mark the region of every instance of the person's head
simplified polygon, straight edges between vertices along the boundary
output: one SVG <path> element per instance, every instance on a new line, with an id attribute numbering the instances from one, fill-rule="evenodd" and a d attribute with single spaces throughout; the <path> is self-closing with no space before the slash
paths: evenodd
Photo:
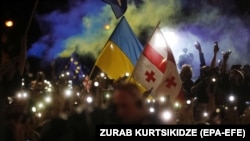
<path id="1" fill-rule="evenodd" d="M 207 76 L 209 72 L 209 68 L 210 70 L 209 66 L 203 66 L 202 68 L 201 66 L 200 73 L 200 77 L 207 77 Z"/>
<path id="2" fill-rule="evenodd" d="M 116 112 L 119 118 L 121 118 L 122 122 L 127 123 L 137 123 L 141 121 L 145 115 L 145 107 L 143 98 L 137 86 L 136 85 L 127 83 L 128 84 L 122 84 L 116 87 L 114 91 L 113 101 L 115 106 L 116 106 Z"/>
<path id="3" fill-rule="evenodd" d="M 180 72 L 180 77 L 183 82 L 189 80 L 191 80 L 192 76 L 192 67 L 190 65 L 184 64 L 182 67 L 181 71 Z"/>
<path id="4" fill-rule="evenodd" d="M 183 50 L 182 51 L 186 54 L 188 50 L 187 48 L 183 48 Z"/>
<path id="5" fill-rule="evenodd" d="M 229 80 L 232 85 L 239 86 L 243 83 L 244 79 L 244 76 L 242 72 L 238 70 L 234 69 L 230 71 Z"/>
<path id="6" fill-rule="evenodd" d="M 244 67 L 242 69 L 243 73 L 246 78 L 250 77 L 250 65 L 248 64 L 244 65 Z"/>

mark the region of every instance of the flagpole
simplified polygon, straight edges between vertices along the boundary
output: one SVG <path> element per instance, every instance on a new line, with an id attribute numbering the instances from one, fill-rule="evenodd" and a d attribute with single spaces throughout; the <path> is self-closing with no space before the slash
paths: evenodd
<path id="1" fill-rule="evenodd" d="M 151 35 L 150 38 L 149 37 L 146 43 L 148 43 L 151 39 L 154 33 L 159 26 L 161 22 L 162 21 L 158 21 L 158 22 L 155 28 L 154 29 L 154 30 Z M 128 82 L 131 82 L 131 80 L 134 74 L 134 71 L 133 71 L 129 78 Z M 142 52 L 139 58 L 141 58 L 141 57 L 143 54 L 143 52 Z M 136 67 L 137 65 L 139 63 L 136 63 Z M 144 44 L 144 46 L 145 46 L 145 45 Z M 135 67 L 134 66 L 134 68 L 135 68 Z"/>
<path id="2" fill-rule="evenodd" d="M 118 26 L 119 26 L 121 22 L 125 17 L 123 16 L 119 22 L 116 26 L 116 28 L 115 28 L 110 36 L 105 44 L 103 49 L 102 50 L 100 54 L 101 54 L 106 47 L 106 46 L 115 32 L 116 31 Z M 96 69 L 96 63 L 98 59 L 99 61 L 99 56 L 101 55 L 99 55 L 95 62 L 94 66 L 93 66 L 89 75 L 89 77 L 90 79 L 93 74 L 95 67 Z"/>
<path id="3" fill-rule="evenodd" d="M 39 0 L 36 0 L 36 1 L 33 8 L 32 12 L 29 18 L 28 23 L 25 29 L 21 42 L 21 46 L 22 46 L 19 56 L 20 62 L 19 60 L 18 71 L 19 75 L 22 76 L 23 74 L 26 60 L 27 44 L 27 36 L 30 26 L 36 10 L 39 2 Z"/>

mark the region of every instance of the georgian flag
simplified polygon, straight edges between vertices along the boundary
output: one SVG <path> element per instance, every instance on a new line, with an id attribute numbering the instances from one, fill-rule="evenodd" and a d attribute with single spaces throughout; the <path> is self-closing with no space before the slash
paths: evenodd
<path id="1" fill-rule="evenodd" d="M 152 88 L 152 93 L 156 96 L 169 96 L 169 97 L 172 102 L 178 100 L 182 100 L 183 96 L 182 89 L 182 85 L 177 69 L 176 63 L 172 52 L 159 28 L 157 27 L 148 43 L 146 45 L 144 49 L 142 54 L 139 59 L 132 75 L 133 79 L 138 83 L 140 84 L 148 90 Z"/>

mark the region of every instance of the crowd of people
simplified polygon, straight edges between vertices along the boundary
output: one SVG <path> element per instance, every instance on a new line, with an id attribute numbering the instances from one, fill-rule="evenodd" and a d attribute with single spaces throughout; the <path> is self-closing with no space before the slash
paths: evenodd
<path id="1" fill-rule="evenodd" d="M 67 79 L 66 74 L 57 81 L 53 82 L 46 81 L 43 73 L 39 71 L 35 80 L 31 81 L 27 87 L 23 86 L 21 90 L 26 92 L 21 94 L 5 97 L 4 110 L 4 136 L 6 140 L 29 141 L 66 140 L 84 140 L 89 139 L 91 140 L 95 138 L 95 125 L 102 124 L 181 124 L 189 125 L 194 124 L 210 125 L 217 124 L 221 125 L 228 124 L 250 124 L 250 93 L 250 65 L 236 65 L 228 66 L 228 60 L 232 51 L 225 52 L 222 60 L 217 66 L 217 55 L 219 51 L 219 45 L 215 41 L 214 48 L 214 54 L 210 65 L 206 65 L 204 55 L 200 44 L 196 42 L 195 46 L 199 53 L 200 63 L 200 76 L 194 81 L 192 67 L 190 64 L 181 64 L 180 77 L 183 87 L 185 101 L 177 103 L 168 100 L 167 96 L 157 99 L 152 95 L 150 90 L 142 94 L 137 85 L 127 82 L 125 77 L 117 81 L 110 81 L 106 77 L 98 75 L 98 80 L 101 85 L 91 87 L 84 81 L 82 85 L 86 87 L 73 86 L 71 81 Z M 48 98 L 49 95 L 51 99 L 45 99 L 44 105 L 40 104 L 41 99 Z M 103 90 L 109 91 L 109 95 L 104 95 Z M 64 92 L 69 87 L 71 91 Z"/>

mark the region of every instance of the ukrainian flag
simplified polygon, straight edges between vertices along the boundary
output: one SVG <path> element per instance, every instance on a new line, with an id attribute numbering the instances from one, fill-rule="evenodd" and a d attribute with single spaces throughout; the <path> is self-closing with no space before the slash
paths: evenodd
<path id="1" fill-rule="evenodd" d="M 98 66 L 101 70 L 107 74 L 109 78 L 113 79 L 117 79 L 123 76 L 127 73 L 131 74 L 136 63 L 143 50 L 143 47 L 136 37 L 127 21 L 125 17 L 122 17 L 122 18 L 116 27 L 111 36 L 104 47 L 97 59 L 95 66 Z"/>

